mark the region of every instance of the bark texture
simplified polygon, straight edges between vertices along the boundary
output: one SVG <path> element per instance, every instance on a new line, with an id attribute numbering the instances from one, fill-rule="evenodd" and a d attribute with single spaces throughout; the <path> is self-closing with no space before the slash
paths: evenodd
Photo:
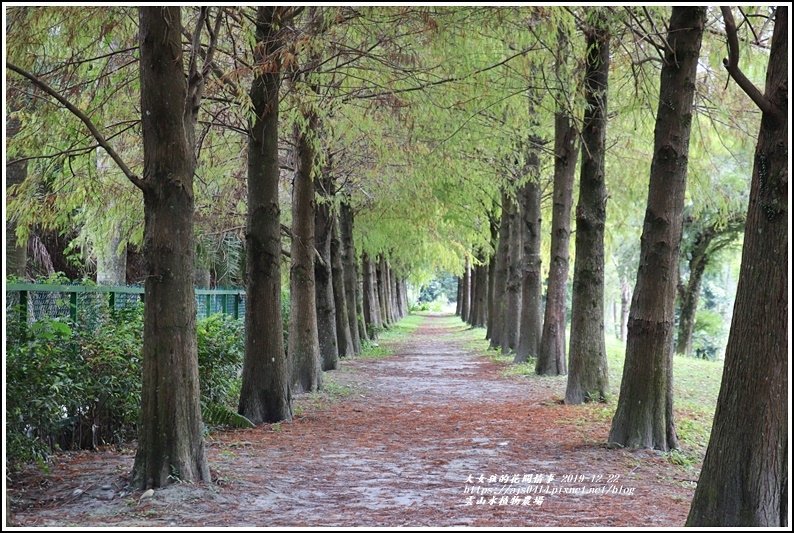
<path id="1" fill-rule="evenodd" d="M 332 186 L 332 178 L 326 172 L 323 177 L 315 180 L 317 193 L 320 200 L 315 206 L 314 212 L 315 220 L 315 245 L 316 252 L 314 262 L 315 284 L 315 299 L 317 311 L 317 326 L 322 370 L 327 371 L 337 369 L 339 353 L 336 326 L 336 310 L 333 286 L 331 248 L 333 221 L 329 203 Z"/>
<path id="2" fill-rule="evenodd" d="M 195 158 L 186 125 L 192 118 L 186 115 L 187 86 L 183 63 L 181 39 L 181 11 L 179 7 L 140 7 L 139 13 L 141 105 L 144 158 L 144 204 L 145 212 L 144 249 L 146 268 L 141 412 L 138 430 L 138 444 L 132 477 L 137 488 L 160 487 L 177 480 L 198 482 L 211 480 L 202 435 L 196 336 L 196 307 L 192 279 L 195 252 L 193 226 L 193 181 Z"/>
<path id="3" fill-rule="evenodd" d="M 315 268 L 314 187 L 313 169 L 315 158 L 313 143 L 307 137 L 308 133 L 296 126 L 293 136 L 295 147 L 292 205 L 292 227 L 290 285 L 290 320 L 288 344 L 289 357 L 292 364 L 292 381 L 298 392 L 308 392 L 318 390 L 322 382 L 321 361 L 320 357 L 315 296 Z M 306 118 L 309 125 L 309 131 L 316 131 L 316 118 L 312 112 Z"/>
<path id="4" fill-rule="evenodd" d="M 510 208 L 510 200 L 506 193 L 502 193 L 501 204 L 502 209 L 500 218 L 498 244 L 494 264 L 494 278 L 492 296 L 492 323 L 489 348 L 494 349 L 502 346 L 505 306 L 505 297 L 507 274 L 507 260 L 510 218 L 509 214 Z"/>
<path id="5" fill-rule="evenodd" d="M 541 195 L 539 178 L 540 164 L 539 157 L 533 149 L 528 158 L 531 180 L 520 190 L 520 218 L 522 257 L 522 287 L 519 339 L 514 360 L 515 363 L 526 362 L 531 357 L 537 357 L 542 333 L 541 297 L 542 293 L 541 268 L 541 212 L 540 199 Z"/>
<path id="6" fill-rule="evenodd" d="M 362 300 L 358 284 L 358 270 L 353 235 L 354 216 L 350 205 L 343 201 L 340 207 L 339 224 L 341 243 L 341 255 L 343 266 L 343 277 L 346 300 L 348 305 L 347 312 L 348 322 L 355 354 L 359 354 L 361 350 L 361 340 L 366 338 L 366 329 L 363 325 L 363 313 L 358 312 L 358 302 Z"/>
<path id="7" fill-rule="evenodd" d="M 667 450 L 678 446 L 673 414 L 672 379 L 673 335 L 679 252 L 682 233 L 690 132 L 698 61 L 705 22 L 706 9 L 701 7 L 674 7 L 671 16 L 664 64 L 662 68 L 660 86 L 660 103 L 657 113 L 647 206 L 641 239 L 639 267 L 629 315 L 626 353 L 620 395 L 609 439 L 624 446 Z"/>
<path id="8" fill-rule="evenodd" d="M 331 246 L 331 254 L 333 289 L 335 309 L 335 319 L 338 353 L 340 357 L 354 356 L 355 352 L 349 321 L 348 305 L 355 306 L 354 301 L 348 302 L 349 297 L 355 298 L 355 294 L 348 296 L 344 282 L 344 267 L 342 259 L 342 245 L 337 217 L 333 217 L 333 222 Z M 354 322 L 354 327 L 358 326 Z"/>
<path id="9" fill-rule="evenodd" d="M 363 297 L 364 315 L 367 326 L 371 328 L 368 335 L 373 339 L 377 337 L 377 331 L 383 327 L 378 293 L 376 269 L 374 263 L 370 258 L 365 252 L 362 256 Z"/>
<path id="10" fill-rule="evenodd" d="M 511 199 L 508 204 L 509 227 L 506 263 L 505 302 L 503 310 L 501 342 L 501 350 L 504 355 L 515 350 L 518 346 L 521 311 L 521 289 L 523 277 L 522 260 L 522 247 L 520 209 L 518 203 Z"/>
<path id="11" fill-rule="evenodd" d="M 277 7 L 258 7 L 256 23 L 256 40 L 261 45 L 255 48 L 257 66 L 274 60 L 277 68 L 273 71 L 259 70 L 249 91 L 254 113 L 248 124 L 248 208 L 246 232 L 246 297 L 247 311 L 245 315 L 246 347 L 238 412 L 256 424 L 277 422 L 292 419 L 290 370 L 284 345 L 281 306 L 281 241 L 280 210 L 278 198 L 279 185 L 278 131 L 280 75 L 280 62 L 276 53 L 281 45 L 275 26 Z"/>
<path id="12" fill-rule="evenodd" d="M 788 184 L 788 95 L 787 88 L 788 66 L 788 7 L 780 6 L 776 8 L 774 31 L 766 78 L 765 98 L 772 104 L 773 112 L 763 112 L 756 148 L 738 287 L 725 358 L 721 387 L 709 444 L 687 522 L 687 526 L 730 527 L 787 527 L 788 479 L 788 343 L 787 322 L 789 289 L 787 285 L 788 261 L 788 207 L 790 198 Z"/>
<path id="13" fill-rule="evenodd" d="M 608 378 L 604 331 L 604 231 L 606 212 L 605 168 L 604 164 L 607 117 L 607 101 L 610 37 L 605 27 L 604 16 L 602 12 L 592 27 L 587 29 L 587 47 L 585 79 L 585 94 L 586 104 L 582 134 L 582 158 L 578 204 L 576 212 L 576 228 L 574 274 L 572 292 L 572 308 L 569 370 L 565 400 L 569 404 L 579 404 L 585 401 L 599 401 L 605 399 L 608 387 Z"/>
<path id="14" fill-rule="evenodd" d="M 535 372 L 540 375 L 560 375 L 567 373 L 566 354 L 566 301 L 569 266 L 569 245 L 570 241 L 572 197 L 578 149 L 577 132 L 570 116 L 564 110 L 559 110 L 555 115 L 555 155 L 551 239 L 551 261 L 548 278 L 547 295 L 542 335 Z"/>

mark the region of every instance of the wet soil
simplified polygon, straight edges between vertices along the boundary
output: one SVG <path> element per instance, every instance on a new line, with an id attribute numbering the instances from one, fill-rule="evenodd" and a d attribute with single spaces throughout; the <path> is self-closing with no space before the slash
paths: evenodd
<path id="1" fill-rule="evenodd" d="M 586 408 L 562 405 L 558 400 L 564 395 L 565 379 L 504 377 L 501 366 L 471 349 L 456 318 L 428 315 L 415 332 L 395 344 L 393 356 L 383 359 L 353 359 L 333 373 L 334 389 L 349 392 L 335 401 L 299 398 L 300 416 L 291 422 L 257 428 L 212 433 L 207 444 L 214 481 L 211 485 L 176 484 L 141 499 L 141 492 L 126 492 L 126 476 L 133 464 L 133 449 L 61 454 L 47 475 L 31 471 L 9 488 L 15 526 L 368 526 L 683 526 L 693 493 L 692 483 L 680 469 L 655 452 L 610 449 L 603 445 L 608 435 L 608 421 L 588 418 Z"/>

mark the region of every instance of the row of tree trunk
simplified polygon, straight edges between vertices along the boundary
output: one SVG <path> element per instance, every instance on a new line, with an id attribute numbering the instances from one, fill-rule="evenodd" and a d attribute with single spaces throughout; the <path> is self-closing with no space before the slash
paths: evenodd
<path id="1" fill-rule="evenodd" d="M 317 390 L 322 384 L 322 371 L 335 369 L 340 357 L 359 354 L 363 342 L 408 313 L 406 280 L 393 269 L 386 255 L 362 257 L 360 280 L 353 238 L 353 211 L 346 202 L 333 202 L 338 195 L 332 174 L 325 168 L 318 168 L 317 139 L 322 126 L 311 103 L 301 109 L 304 121 L 293 129 L 293 182 L 290 263 L 290 312 L 288 346 L 284 350 L 281 309 L 281 228 L 278 190 L 280 175 L 278 141 L 281 56 L 278 52 L 285 44 L 284 23 L 301 10 L 287 7 L 257 7 L 255 60 L 258 67 L 248 94 L 254 110 L 248 122 L 248 209 L 246 233 L 246 350 L 238 411 L 256 424 L 292 419 L 291 392 Z M 210 479 L 201 436 L 192 280 L 194 262 L 192 177 L 195 169 L 194 128 L 206 70 L 198 71 L 193 49 L 187 78 L 183 70 L 181 50 L 181 14 L 178 8 L 140 8 L 142 69 L 141 74 L 141 101 L 144 112 L 144 179 L 135 177 L 105 142 L 104 146 L 132 182 L 143 189 L 146 215 L 145 248 L 147 268 L 142 415 L 133 477 L 140 488 L 163 486 L 175 478 L 191 482 Z M 310 31 L 318 31 L 323 19 L 317 7 L 308 9 Z M 306 73 L 317 59 L 309 54 Z M 210 10 L 202 8 L 202 20 L 209 17 Z M 204 62 L 211 63 L 211 47 Z M 175 245 L 174 234 L 184 236 Z"/>
<path id="2" fill-rule="evenodd" d="M 786 326 L 787 295 L 786 268 L 787 144 L 779 140 L 787 137 L 786 41 L 788 34 L 788 9 L 778 6 L 764 94 L 752 85 L 738 68 L 738 39 L 730 8 L 722 8 L 729 45 L 725 68 L 763 112 L 755 157 L 739 285 L 727 349 L 722 383 L 709 446 L 687 523 L 694 526 L 787 526 L 787 507 Z M 705 8 L 686 6 L 672 8 L 661 76 L 659 107 L 639 268 L 628 314 L 626 310 L 631 288 L 622 283 L 621 337 L 626 338 L 627 346 L 620 395 L 608 440 L 619 445 L 666 450 L 679 446 L 673 417 L 672 376 L 674 309 L 678 276 L 689 141 L 697 66 L 705 23 Z M 606 399 L 607 377 L 603 317 L 605 191 L 604 164 L 610 36 L 604 19 L 596 16 L 585 31 L 587 39 L 582 165 L 576 220 L 576 255 L 574 272 L 570 359 L 566 403 Z M 516 352 L 515 361 L 522 361 L 535 346 L 533 338 L 537 329 L 533 276 L 539 260 L 534 256 L 534 196 L 528 183 L 514 195 L 503 193 L 500 225 L 487 293 L 487 335 L 493 348 Z M 545 320 L 537 364 L 537 373 L 564 373 L 564 284 L 567 273 L 567 211 L 570 207 L 570 179 L 562 179 L 565 159 L 576 154 L 569 120 L 557 113 L 552 255 Z M 690 260 L 689 291 L 684 291 L 679 352 L 688 352 L 697 293 L 712 235 L 708 230 L 696 236 Z M 482 258 L 472 272 L 468 264 L 460 281 L 458 311 L 465 322 L 475 325 Z"/>

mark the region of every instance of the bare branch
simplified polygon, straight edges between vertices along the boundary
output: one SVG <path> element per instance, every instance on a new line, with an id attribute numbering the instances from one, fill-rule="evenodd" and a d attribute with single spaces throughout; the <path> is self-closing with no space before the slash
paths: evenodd
<path id="1" fill-rule="evenodd" d="M 33 74 L 10 62 L 7 62 L 7 67 L 14 72 L 26 78 L 45 92 L 54 98 L 73 114 L 83 122 L 97 142 L 99 146 L 103 148 L 113 160 L 128 179 L 131 182 L 142 191 L 146 189 L 146 184 L 143 180 L 133 173 L 120 156 L 110 145 L 88 116 L 82 111 L 75 106 L 66 98 L 59 93 L 42 80 Z"/>
<path id="2" fill-rule="evenodd" d="M 764 113 L 768 113 L 779 118 L 782 113 L 744 74 L 739 67 L 739 43 L 736 25 L 730 7 L 725 6 L 721 6 L 727 38 L 728 50 L 728 58 L 723 59 L 723 64 L 730 75 L 739 86 L 753 101 Z"/>
<path id="3" fill-rule="evenodd" d="M 224 12 L 224 7 L 218 7 L 218 11 L 213 29 L 209 27 L 209 20 L 206 21 L 208 32 L 210 36 L 210 40 L 204 57 L 204 65 L 202 71 L 202 77 L 206 78 L 213 67 L 213 59 L 217 44 L 218 36 Z"/>

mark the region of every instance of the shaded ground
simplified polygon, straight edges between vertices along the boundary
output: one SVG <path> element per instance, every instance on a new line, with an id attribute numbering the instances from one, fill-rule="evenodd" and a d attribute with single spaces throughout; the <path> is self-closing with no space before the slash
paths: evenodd
<path id="1" fill-rule="evenodd" d="M 588 420 L 584 410 L 559 404 L 565 380 L 503 378 L 499 365 L 471 351 L 456 317 L 427 316 L 415 332 L 395 345 L 395 355 L 385 359 L 347 361 L 333 376 L 332 390 L 348 393 L 338 402 L 302 400 L 300 416 L 290 423 L 213 434 L 207 446 L 215 482 L 209 487 L 183 484 L 156 491 L 153 497 L 139 500 L 141 493 L 125 494 L 125 475 L 132 467 L 133 451 L 65 454 L 47 476 L 32 476 L 10 490 L 15 525 L 238 526 L 380 525 L 443 526 L 683 526 L 693 491 L 683 471 L 655 452 L 611 450 L 603 446 L 609 430 L 607 422 Z"/>

